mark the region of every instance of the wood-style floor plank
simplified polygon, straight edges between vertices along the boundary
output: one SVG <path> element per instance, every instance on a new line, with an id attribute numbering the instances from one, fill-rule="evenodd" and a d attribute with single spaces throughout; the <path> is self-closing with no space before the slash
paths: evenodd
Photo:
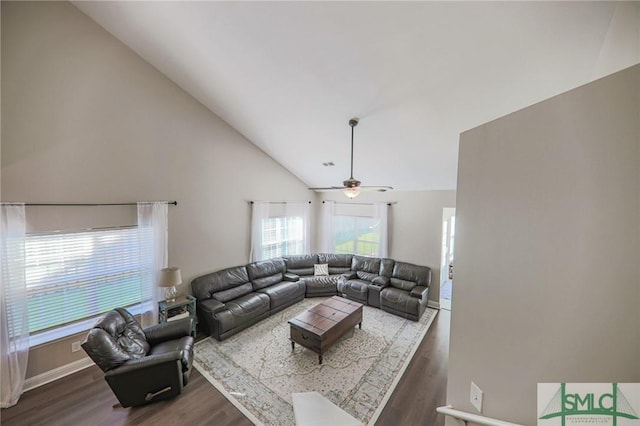
<path id="1" fill-rule="evenodd" d="M 190 425 L 243 426 L 253 424 L 198 372 L 194 368 L 188 385 L 180 396 L 169 400 L 160 401 L 136 408 L 121 408 L 96 365 L 86 369 L 23 394 L 18 404 L 0 412 L 0 422 L 3 426 L 26 425 L 62 425 L 66 426 L 83 425 Z M 445 404 L 450 318 L 450 312 L 441 309 L 378 420 L 376 426 L 417 425 L 444 426 L 444 417 L 434 411 L 437 407 Z"/>

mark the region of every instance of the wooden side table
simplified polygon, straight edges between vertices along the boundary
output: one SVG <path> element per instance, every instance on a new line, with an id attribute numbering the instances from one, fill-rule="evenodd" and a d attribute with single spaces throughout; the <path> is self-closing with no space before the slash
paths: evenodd
<path id="1" fill-rule="evenodd" d="M 197 320 L 196 315 L 196 298 L 190 295 L 177 297 L 175 301 L 170 303 L 163 300 L 158 302 L 159 312 L 159 322 L 162 324 L 172 321 L 172 318 L 176 318 L 176 316 L 184 313 L 188 313 L 188 318 L 192 318 L 192 334 L 194 338 L 196 335 L 196 324 Z M 183 317 L 187 319 L 187 316 Z"/>

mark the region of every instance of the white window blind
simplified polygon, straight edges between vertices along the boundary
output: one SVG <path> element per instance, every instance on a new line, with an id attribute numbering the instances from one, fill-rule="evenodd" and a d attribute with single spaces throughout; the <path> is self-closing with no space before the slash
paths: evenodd
<path id="1" fill-rule="evenodd" d="M 33 334 L 78 321 L 98 316 L 116 307 L 126 307 L 139 303 L 141 299 L 141 280 L 149 274 L 141 274 L 141 256 L 140 243 L 142 238 L 151 238 L 150 232 L 144 228 L 130 227 L 91 230 L 69 233 L 39 234 L 27 235 L 25 267 L 28 299 L 29 333 Z"/>
<path id="2" fill-rule="evenodd" d="M 251 248 L 250 257 L 251 261 L 264 260 L 282 256 L 308 253 L 310 249 L 310 236 L 309 202 L 261 202 L 255 201 L 252 207 L 251 236 Z"/>
<path id="3" fill-rule="evenodd" d="M 327 201 L 323 208 L 323 228 L 326 235 L 323 242 L 325 249 L 336 253 L 351 254 L 378 257 L 386 257 L 388 250 L 388 239 L 387 235 L 388 225 L 388 204 L 382 203 L 365 204 L 361 203 L 338 203 Z"/>
<path id="4" fill-rule="evenodd" d="M 262 230 L 263 234 L 262 238 L 263 246 L 262 244 L 263 259 L 269 259 L 287 255 L 300 254 L 304 254 L 304 224 L 303 217 L 294 217 L 273 217 L 267 218 L 262 220 Z"/>
<path id="5" fill-rule="evenodd" d="M 347 216 L 335 216 L 335 221 L 334 225 L 335 233 L 335 253 L 354 254 L 365 256 L 377 256 L 379 251 L 380 241 L 380 233 L 375 219 L 371 217 Z"/>

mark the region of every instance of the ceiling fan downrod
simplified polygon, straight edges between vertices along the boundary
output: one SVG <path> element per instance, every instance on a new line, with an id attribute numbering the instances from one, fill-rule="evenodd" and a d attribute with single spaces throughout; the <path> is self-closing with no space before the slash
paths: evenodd
<path id="1" fill-rule="evenodd" d="M 353 169 L 354 147 L 354 127 L 358 125 L 359 120 L 357 118 L 353 118 L 349 120 L 349 124 L 351 128 L 351 157 L 350 180 L 354 180 L 353 175 Z"/>

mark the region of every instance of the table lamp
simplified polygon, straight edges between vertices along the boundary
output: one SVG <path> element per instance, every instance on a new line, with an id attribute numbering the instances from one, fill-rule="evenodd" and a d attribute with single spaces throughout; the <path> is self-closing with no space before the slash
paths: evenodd
<path id="1" fill-rule="evenodd" d="M 181 272 L 179 268 L 175 267 L 161 269 L 160 280 L 158 285 L 165 288 L 165 293 L 164 297 L 166 302 L 170 303 L 174 302 L 177 294 L 176 286 L 182 284 Z"/>

